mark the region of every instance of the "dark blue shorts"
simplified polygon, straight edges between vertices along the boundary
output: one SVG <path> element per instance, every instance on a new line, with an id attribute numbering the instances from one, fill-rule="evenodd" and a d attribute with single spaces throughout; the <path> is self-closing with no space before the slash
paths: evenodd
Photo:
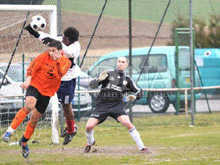
<path id="1" fill-rule="evenodd" d="M 73 79 L 69 81 L 61 81 L 61 83 L 60 87 L 57 92 L 59 102 L 66 104 L 67 104 L 71 103 L 74 97 L 75 92 L 76 80 L 77 79 Z"/>

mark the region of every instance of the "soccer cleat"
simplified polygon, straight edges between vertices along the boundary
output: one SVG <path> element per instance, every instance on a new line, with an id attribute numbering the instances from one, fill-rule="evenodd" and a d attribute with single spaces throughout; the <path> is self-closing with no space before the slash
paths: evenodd
<path id="1" fill-rule="evenodd" d="M 61 133 L 60 137 L 64 138 L 66 136 L 67 132 L 67 127 L 66 127 L 63 132 L 64 133 Z"/>
<path id="2" fill-rule="evenodd" d="M 3 137 L 3 141 L 8 143 L 10 140 L 10 138 L 12 134 L 11 132 L 7 132 L 3 135 L 2 139 Z"/>
<path id="3" fill-rule="evenodd" d="M 95 144 L 95 139 L 92 145 L 91 145 L 87 143 L 85 149 L 84 148 L 84 153 L 89 153 L 91 149 L 91 146 Z"/>
<path id="4" fill-rule="evenodd" d="M 22 154 L 24 158 L 27 158 L 29 155 L 29 151 L 28 144 L 25 142 L 23 142 L 19 141 L 19 144 L 22 148 Z"/>
<path id="5" fill-rule="evenodd" d="M 63 145 L 67 145 L 68 143 L 72 141 L 73 137 L 77 134 L 77 130 L 76 127 L 74 132 L 70 134 L 66 133 L 65 137 L 64 138 Z"/>
<path id="6" fill-rule="evenodd" d="M 67 127 L 66 127 L 63 132 L 64 133 L 61 133 L 60 137 L 64 138 L 66 136 L 67 132 Z M 74 127 L 77 132 L 77 128 L 78 129 L 76 125 Z"/>
<path id="7" fill-rule="evenodd" d="M 142 149 L 141 152 L 144 153 L 151 153 L 151 151 L 146 147 Z"/>

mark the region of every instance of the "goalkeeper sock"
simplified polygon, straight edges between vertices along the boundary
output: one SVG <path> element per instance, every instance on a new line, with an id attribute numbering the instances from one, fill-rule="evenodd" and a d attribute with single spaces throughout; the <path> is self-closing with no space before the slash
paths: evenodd
<path id="1" fill-rule="evenodd" d="M 18 111 L 11 124 L 11 128 L 15 130 L 16 128 L 17 130 L 17 128 L 23 121 L 29 113 L 29 111 L 24 107 L 22 108 Z"/>
<path id="2" fill-rule="evenodd" d="M 27 124 L 27 126 L 24 134 L 24 138 L 28 139 L 29 140 L 34 132 L 35 128 L 35 126 L 29 121 Z M 23 141 L 22 140 L 22 142 L 23 142 Z M 24 140 L 24 142 L 25 142 L 25 141 Z"/>
<path id="3" fill-rule="evenodd" d="M 74 128 L 75 122 L 74 120 L 67 120 L 66 118 L 67 129 L 67 133 L 70 134 L 74 132 L 75 126 Z"/>
<path id="4" fill-rule="evenodd" d="M 93 130 L 89 132 L 86 132 L 87 142 L 90 146 L 91 145 L 93 144 L 95 140 L 93 134 L 94 136 L 94 131 Z"/>
<path id="5" fill-rule="evenodd" d="M 145 148 L 145 147 L 140 137 L 140 135 L 134 126 L 133 128 L 129 130 L 129 132 L 132 137 L 136 143 L 139 149 L 141 150 L 141 149 Z"/>

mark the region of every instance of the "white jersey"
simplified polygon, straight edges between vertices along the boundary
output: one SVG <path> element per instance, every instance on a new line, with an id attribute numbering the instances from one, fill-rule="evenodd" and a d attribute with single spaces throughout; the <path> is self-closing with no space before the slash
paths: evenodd
<path id="1" fill-rule="evenodd" d="M 80 53 L 81 47 L 79 42 L 77 41 L 73 43 L 68 46 L 67 46 L 63 43 L 62 42 L 62 36 L 58 37 L 52 37 L 48 34 L 43 32 L 38 32 L 40 35 L 38 39 L 39 39 L 41 42 L 43 38 L 48 37 L 52 38 L 56 40 L 61 41 L 62 45 L 62 49 L 64 53 L 64 56 L 68 58 L 74 58 L 74 62 L 75 64 L 72 68 L 71 67 L 68 71 L 62 78 L 61 81 L 68 81 L 73 79 L 77 77 L 81 74 L 81 70 L 77 64 L 77 61 L 76 61 Z"/>

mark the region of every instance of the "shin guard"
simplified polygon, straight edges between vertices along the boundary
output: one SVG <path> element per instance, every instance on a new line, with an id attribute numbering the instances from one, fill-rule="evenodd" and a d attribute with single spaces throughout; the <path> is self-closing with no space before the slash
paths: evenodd
<path id="1" fill-rule="evenodd" d="M 11 124 L 11 128 L 15 130 L 23 121 L 29 113 L 29 111 L 24 107 L 22 108 L 18 111 Z"/>

